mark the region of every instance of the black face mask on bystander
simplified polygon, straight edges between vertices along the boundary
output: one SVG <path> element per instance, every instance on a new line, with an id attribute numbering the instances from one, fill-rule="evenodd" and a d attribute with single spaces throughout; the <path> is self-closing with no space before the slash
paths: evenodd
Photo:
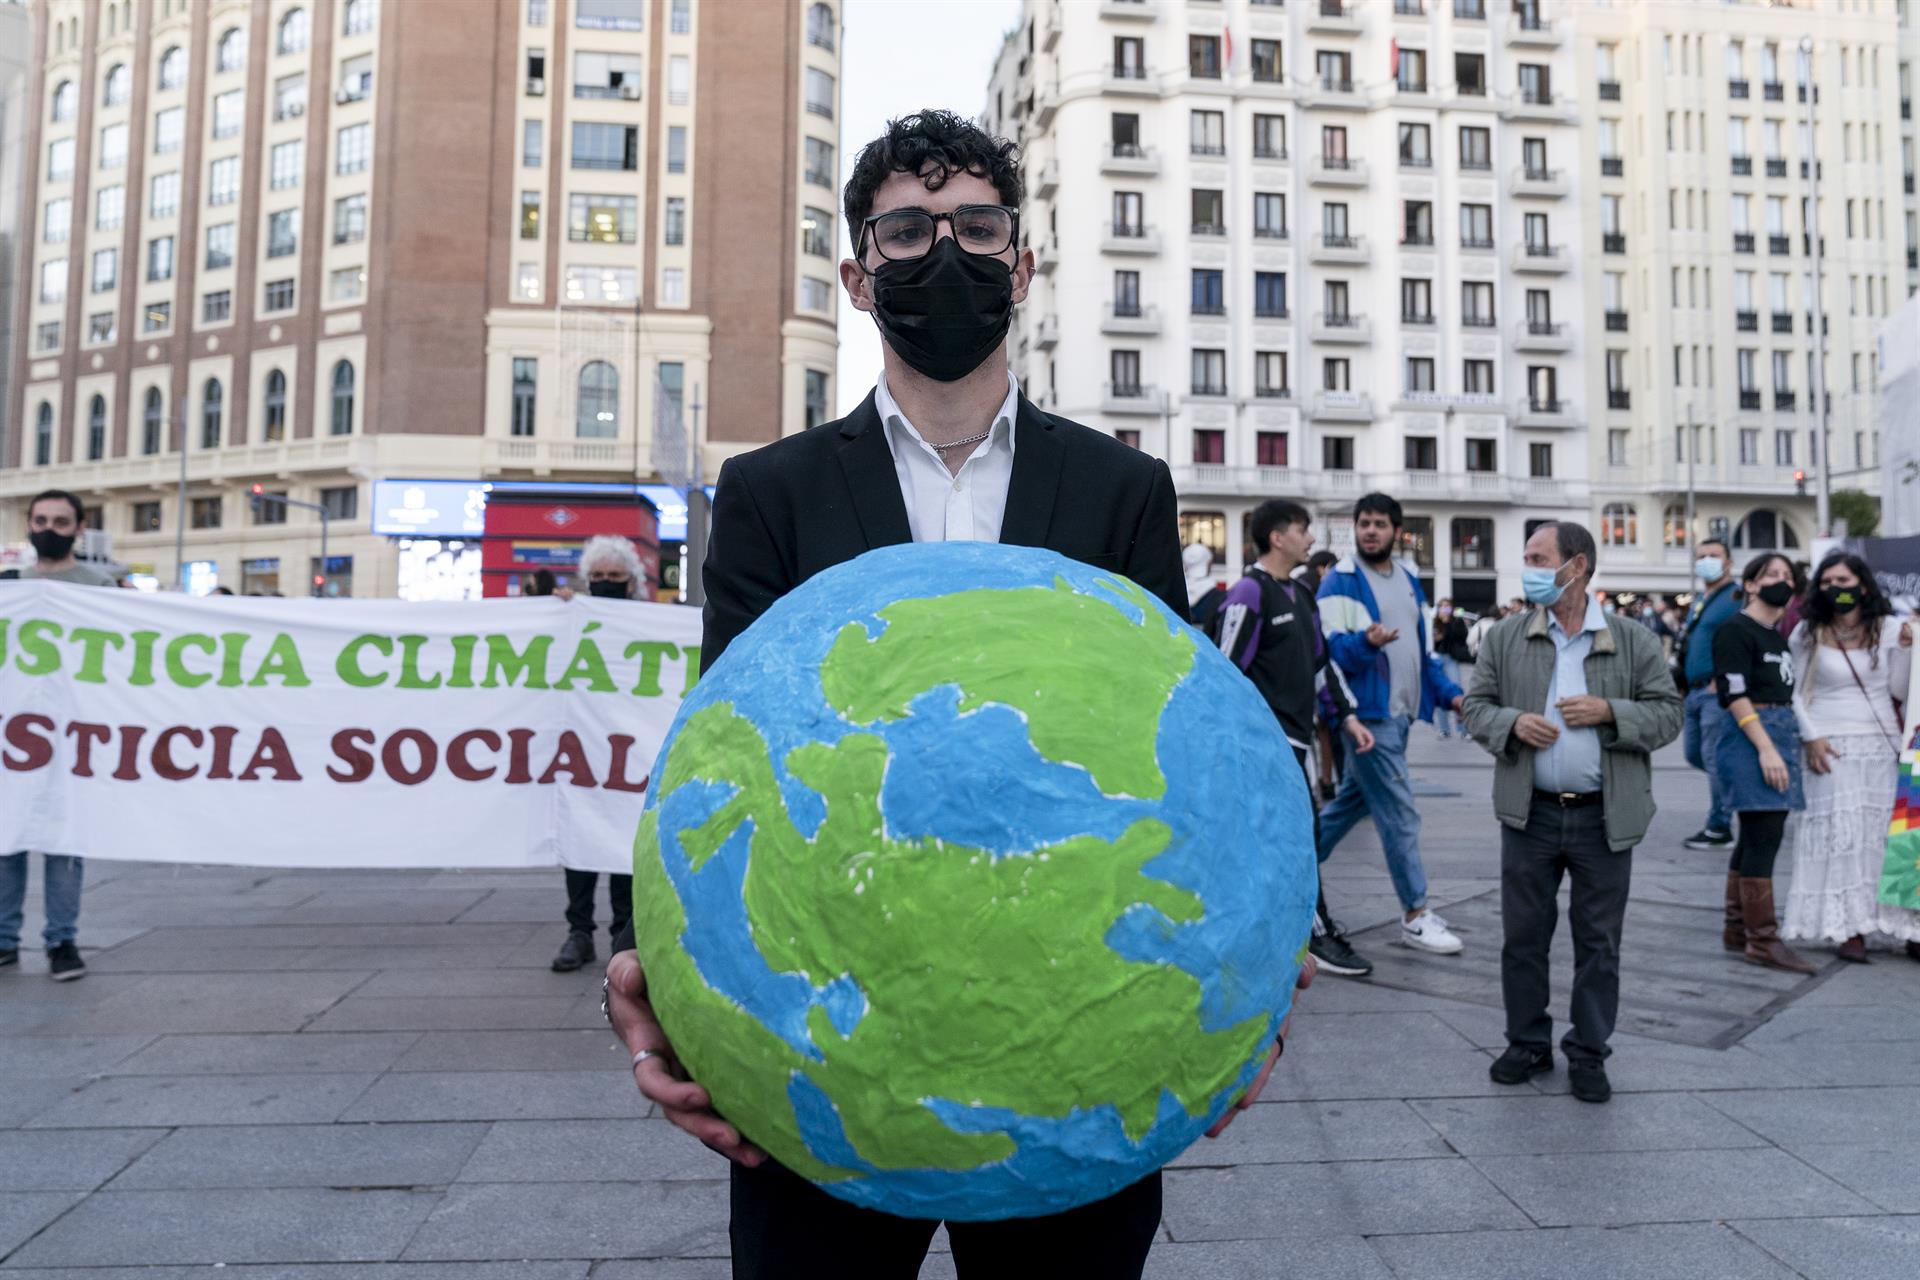
<path id="1" fill-rule="evenodd" d="M 29 541 L 38 557 L 44 561 L 57 562 L 65 559 L 71 553 L 77 539 L 75 535 L 58 533 L 51 529 L 42 529 L 30 532 Z"/>
<path id="2" fill-rule="evenodd" d="M 606 580 L 590 582 L 588 587 L 589 593 L 592 597 L 604 598 L 625 599 L 629 597 L 629 583 Z"/>

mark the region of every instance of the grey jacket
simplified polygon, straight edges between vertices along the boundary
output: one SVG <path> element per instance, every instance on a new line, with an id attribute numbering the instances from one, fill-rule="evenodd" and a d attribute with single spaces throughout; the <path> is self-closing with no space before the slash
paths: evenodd
<path id="1" fill-rule="evenodd" d="M 1595 635 L 1585 665 L 1589 693 L 1609 700 L 1614 722 L 1597 727 L 1602 747 L 1603 805 L 1608 846 L 1616 851 L 1629 850 L 1643 838 L 1655 810 L 1651 792 L 1650 753 L 1673 741 L 1681 731 L 1684 709 L 1658 638 L 1641 625 L 1617 614 L 1608 614 L 1606 631 Z M 1506 826 L 1525 829 L 1532 799 L 1534 750 L 1512 733 L 1521 712 L 1543 714 L 1557 656 L 1546 609 L 1540 608 L 1499 622 L 1482 642 L 1463 713 L 1469 734 L 1497 758 L 1493 800 L 1497 819 Z"/>

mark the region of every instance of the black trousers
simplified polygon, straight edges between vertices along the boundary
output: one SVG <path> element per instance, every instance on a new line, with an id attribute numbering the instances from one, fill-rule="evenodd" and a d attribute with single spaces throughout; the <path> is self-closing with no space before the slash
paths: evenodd
<path id="1" fill-rule="evenodd" d="M 840 1201 L 776 1163 L 753 1169 L 731 1165 L 731 1239 L 733 1280 L 916 1280 L 938 1221 L 903 1218 Z M 1157 1172 L 1106 1199 L 1055 1215 L 995 1222 L 947 1224 L 956 1269 L 963 1280 L 1023 1280 L 1027 1277 L 1067 1280 L 1139 1280 L 1160 1223 L 1162 1204 L 1161 1173 Z"/>
<path id="2" fill-rule="evenodd" d="M 1768 878 L 1772 876 L 1778 852 L 1783 842 L 1788 811 L 1741 811 L 1738 815 L 1738 835 L 1728 868 L 1745 878 Z"/>
<path id="3" fill-rule="evenodd" d="M 566 868 L 565 875 L 568 903 L 565 915 L 570 931 L 592 935 L 594 931 L 594 902 L 599 873 Z M 632 875 L 609 873 L 607 877 L 612 922 L 609 935 L 617 937 L 626 926 L 632 911 Z"/>
<path id="4" fill-rule="evenodd" d="M 1630 882 L 1631 852 L 1615 852 L 1606 845 L 1603 806 L 1567 809 L 1535 797 L 1524 832 L 1502 825 L 1501 895 L 1503 924 L 1502 983 L 1509 1044 L 1532 1049 L 1550 1048 L 1553 1022 L 1548 1012 L 1550 949 L 1558 918 L 1557 893 L 1563 874 L 1572 876 L 1569 918 L 1575 961 L 1570 1010 L 1572 1025 L 1561 1043 L 1568 1060 L 1604 1060 L 1617 1016 L 1620 944 Z"/>

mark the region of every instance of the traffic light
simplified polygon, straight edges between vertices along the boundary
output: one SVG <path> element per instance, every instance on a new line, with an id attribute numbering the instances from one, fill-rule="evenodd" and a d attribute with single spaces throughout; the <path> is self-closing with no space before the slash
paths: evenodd
<path id="1" fill-rule="evenodd" d="M 1793 477 L 1796 489 L 1796 495 L 1805 497 L 1806 493 L 1806 473 L 1802 470 L 1795 470 Z"/>
<path id="2" fill-rule="evenodd" d="M 258 482 L 250 486 L 250 508 L 257 521 L 263 512 L 264 504 L 263 498 L 264 486 Z"/>

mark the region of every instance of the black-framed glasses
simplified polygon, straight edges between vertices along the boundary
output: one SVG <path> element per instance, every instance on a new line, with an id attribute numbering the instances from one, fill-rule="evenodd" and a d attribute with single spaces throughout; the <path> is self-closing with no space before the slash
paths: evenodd
<path id="1" fill-rule="evenodd" d="M 948 213 L 936 214 L 916 209 L 896 210 L 867 218 L 862 229 L 862 247 L 869 240 L 885 260 L 906 261 L 925 257 L 936 241 L 938 224 L 944 221 L 950 225 L 954 239 L 966 253 L 981 255 L 998 255 L 1012 246 L 1017 228 L 1017 211 L 1000 205 L 964 205 Z"/>

